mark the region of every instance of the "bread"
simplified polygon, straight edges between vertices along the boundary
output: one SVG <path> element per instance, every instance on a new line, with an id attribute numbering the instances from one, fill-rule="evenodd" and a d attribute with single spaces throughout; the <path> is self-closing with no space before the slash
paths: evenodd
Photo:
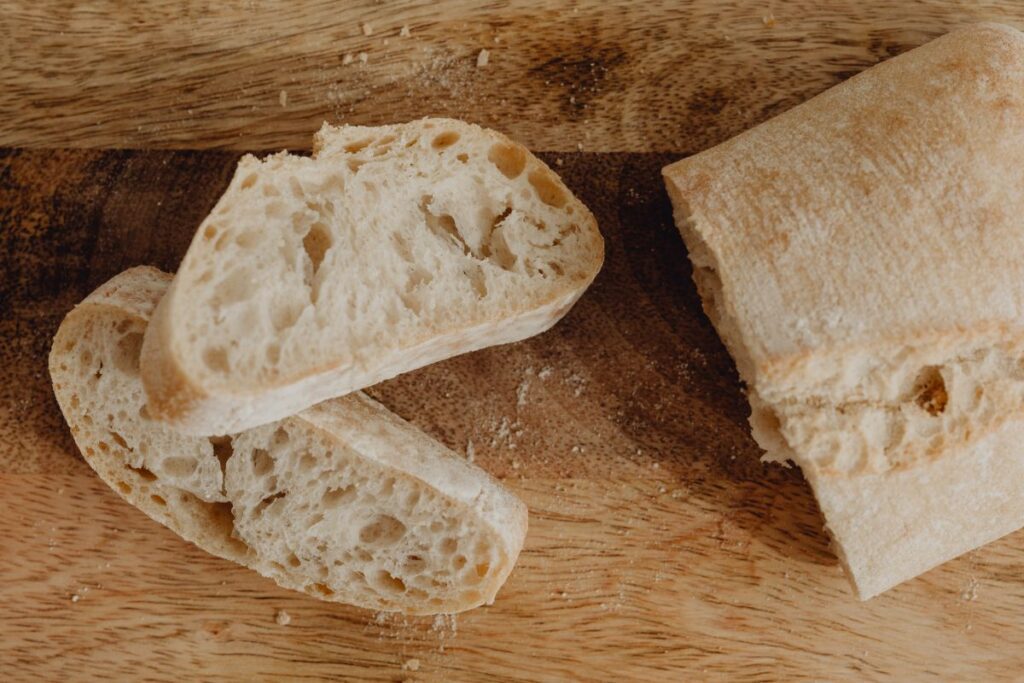
<path id="1" fill-rule="evenodd" d="M 667 167 L 664 175 L 706 311 L 735 359 L 750 396 L 753 433 L 770 460 L 797 462 L 811 481 L 843 560 L 864 599 L 1024 524 L 1024 504 L 1017 500 L 1024 446 L 1013 446 L 1024 404 L 1024 193 L 1024 36 L 1013 28 L 985 23 L 960 30 L 875 67 L 728 142 Z M 998 520 L 980 520 L 968 511 L 1000 516 Z"/>
<path id="2" fill-rule="evenodd" d="M 347 393 L 450 356 L 539 334 L 563 316 L 595 277 L 603 261 L 603 243 L 592 214 L 541 161 L 500 134 L 456 120 L 426 119 L 405 124 L 378 127 L 324 126 L 316 137 L 312 159 L 280 153 L 261 160 L 246 155 L 218 205 L 200 226 L 167 296 L 159 305 L 142 347 L 142 374 L 151 412 L 180 430 L 199 435 L 242 430 L 285 417 L 325 399 Z"/>
<path id="3" fill-rule="evenodd" d="M 139 376 L 139 353 L 148 320 L 172 278 L 152 268 L 135 268 L 119 275 L 93 293 L 64 319 L 53 343 L 49 364 L 56 397 L 87 462 L 116 493 L 168 528 L 212 554 L 238 562 L 289 588 L 323 599 L 374 609 L 419 614 L 458 612 L 492 601 L 517 559 L 528 526 L 525 506 L 491 477 L 360 393 L 323 403 L 293 417 L 231 436 L 207 438 L 183 435 L 150 418 Z"/>

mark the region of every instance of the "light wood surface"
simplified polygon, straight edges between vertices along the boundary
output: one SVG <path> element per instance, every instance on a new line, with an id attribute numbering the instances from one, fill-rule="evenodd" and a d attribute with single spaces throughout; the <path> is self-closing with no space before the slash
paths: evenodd
<path id="1" fill-rule="evenodd" d="M 965 23 L 986 19 L 1024 24 L 1024 6 L 1015 1 L 702 0 L 633 2 L 629 0 L 410 1 L 168 0 L 77 2 L 73 0 L 3 0 L 0 11 L 0 146 L 278 149 L 308 149 L 311 132 L 324 120 L 376 124 L 426 115 L 452 115 L 501 128 L 534 149 L 604 151 L 695 151 L 782 111 L 866 67 Z M 487 49 L 488 64 L 478 68 L 479 51 Z"/>
<path id="2" fill-rule="evenodd" d="M 0 2 L 0 118 L 0 258 L 0 679 L 5 681 L 500 680 L 1020 680 L 1024 671 L 1024 535 L 1011 535 L 865 604 L 855 601 L 830 552 L 812 496 L 798 471 L 760 464 L 746 425 L 746 406 L 731 362 L 701 311 L 658 172 L 664 163 L 745 129 L 880 59 L 975 18 L 1024 21 L 1024 6 L 1012 3 L 755 2 L 548 3 L 281 3 L 174 3 L 152 0 L 140 3 Z M 402 618 L 317 602 L 194 549 L 119 500 L 81 462 L 52 397 L 44 358 L 62 316 L 93 288 L 126 267 L 146 262 L 172 271 L 233 170 L 237 152 L 83 149 L 67 147 L 303 148 L 321 119 L 379 122 L 428 113 L 460 114 L 511 133 L 540 150 L 596 214 L 607 240 L 608 260 L 597 282 L 563 322 L 539 338 L 454 359 L 374 387 L 372 395 L 461 453 L 471 444 L 478 464 L 506 481 L 531 507 L 530 533 L 520 563 L 493 606 L 448 618 Z M 362 50 L 369 60 L 346 65 L 338 57 Z M 480 47 L 491 50 L 487 67 L 475 67 Z M 286 627 L 274 621 L 280 609 L 292 616 Z"/>

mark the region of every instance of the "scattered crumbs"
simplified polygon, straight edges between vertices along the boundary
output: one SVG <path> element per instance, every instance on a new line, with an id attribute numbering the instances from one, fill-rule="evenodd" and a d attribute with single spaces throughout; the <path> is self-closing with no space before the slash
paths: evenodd
<path id="1" fill-rule="evenodd" d="M 486 67 L 489 62 L 489 51 L 486 49 L 481 49 L 477 56 L 476 65 L 479 68 Z"/>
<path id="2" fill-rule="evenodd" d="M 382 41 L 382 45 L 384 46 L 388 46 L 389 44 L 389 39 L 385 38 Z"/>
<path id="3" fill-rule="evenodd" d="M 960 598 L 964 601 L 973 601 L 977 599 L 978 580 L 972 576 L 969 580 L 965 588 L 961 591 Z"/>
<path id="4" fill-rule="evenodd" d="M 770 28 L 774 27 L 776 24 L 776 19 L 773 13 L 769 13 L 769 14 L 762 16 L 762 23 L 765 27 Z"/>
<path id="5" fill-rule="evenodd" d="M 560 157 L 556 159 L 556 164 L 557 166 L 561 166 L 564 164 L 564 160 Z"/>
<path id="6" fill-rule="evenodd" d="M 410 37 L 411 33 L 410 29 L 408 25 L 403 25 L 400 30 L 399 35 L 401 37 Z"/>
<path id="7" fill-rule="evenodd" d="M 348 65 L 354 63 L 354 56 L 350 53 L 346 53 L 342 59 L 342 65 Z"/>
<path id="8" fill-rule="evenodd" d="M 667 488 L 664 486 L 660 486 L 659 488 L 659 492 L 662 494 L 664 494 L 667 492 Z"/>
<path id="9" fill-rule="evenodd" d="M 287 107 L 288 98 L 287 91 L 282 89 L 279 94 L 279 103 L 282 108 Z"/>
<path id="10" fill-rule="evenodd" d="M 527 375 L 518 386 L 516 390 L 517 404 L 516 402 L 517 407 L 524 407 L 527 403 L 527 397 L 530 386 L 530 375 L 532 375 L 532 368 L 527 371 Z"/>
<path id="11" fill-rule="evenodd" d="M 659 469 L 660 467 L 660 463 L 656 462 L 655 461 L 652 465 L 652 468 L 655 469 Z"/>
<path id="12" fill-rule="evenodd" d="M 569 97 L 570 104 L 575 105 L 576 103 L 576 99 L 574 95 Z"/>
<path id="13" fill-rule="evenodd" d="M 457 624 L 456 615 L 452 614 L 439 614 L 435 616 L 432 625 L 432 630 L 437 633 L 448 636 L 455 636 L 457 633 Z"/>
<path id="14" fill-rule="evenodd" d="M 76 603 L 82 598 L 79 594 L 73 594 L 70 599 L 71 599 L 71 602 Z"/>
<path id="15" fill-rule="evenodd" d="M 513 469 L 518 470 L 521 466 L 520 462 L 516 460 L 514 460 L 511 465 Z"/>
<path id="16" fill-rule="evenodd" d="M 64 489 L 63 488 L 59 488 L 57 492 L 58 496 L 63 495 L 64 491 Z"/>
<path id="17" fill-rule="evenodd" d="M 583 144 L 581 143 L 577 143 L 577 149 L 578 151 L 582 151 L 583 149 Z"/>
<path id="18" fill-rule="evenodd" d="M 367 22 L 362 23 L 362 31 L 363 35 L 368 37 L 373 35 L 373 27 Z"/>
<path id="19" fill-rule="evenodd" d="M 475 447 L 471 439 L 467 440 L 466 453 L 466 458 L 468 462 L 475 462 L 476 454 Z"/>
<path id="20" fill-rule="evenodd" d="M 573 395 L 578 398 L 582 393 L 586 384 L 586 380 L 579 375 L 574 373 L 566 378 L 564 381 L 573 389 Z"/>
<path id="21" fill-rule="evenodd" d="M 418 671 L 420 667 L 420 660 L 415 658 L 410 659 L 403 663 L 402 668 L 405 670 L 414 671 Z"/>
<path id="22" fill-rule="evenodd" d="M 540 380 L 546 380 L 550 377 L 553 372 L 551 368 L 546 366 L 539 371 L 537 375 Z M 561 164 L 560 158 L 557 163 Z"/>
<path id="23" fill-rule="evenodd" d="M 382 625 L 387 623 L 389 614 L 386 612 L 382 611 L 378 612 L 374 615 L 374 622 L 378 625 Z"/>
<path id="24" fill-rule="evenodd" d="M 360 52 L 358 56 L 359 60 L 364 64 L 368 62 L 368 54 L 365 52 Z"/>
<path id="25" fill-rule="evenodd" d="M 277 625 L 282 626 L 286 626 L 290 624 L 292 620 L 290 614 L 286 611 L 280 608 L 275 614 L 274 618 Z"/>

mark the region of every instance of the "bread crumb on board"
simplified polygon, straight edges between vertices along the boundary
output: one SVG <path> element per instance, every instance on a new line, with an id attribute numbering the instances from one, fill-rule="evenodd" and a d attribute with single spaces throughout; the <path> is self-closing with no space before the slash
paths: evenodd
<path id="1" fill-rule="evenodd" d="M 773 13 L 769 13 L 769 14 L 762 16 L 762 23 L 765 27 L 770 28 L 774 27 L 777 23 Z"/>
<path id="2" fill-rule="evenodd" d="M 286 610 L 280 609 L 275 614 L 274 619 L 277 625 L 282 626 L 286 626 L 290 624 L 292 619 L 290 615 Z"/>
<path id="3" fill-rule="evenodd" d="M 363 35 L 368 37 L 373 35 L 373 30 L 372 26 L 368 22 L 364 22 L 361 28 Z"/>
<path id="4" fill-rule="evenodd" d="M 279 94 L 279 103 L 282 108 L 287 107 L 288 100 L 288 96 L 287 91 L 282 89 Z"/>
<path id="5" fill-rule="evenodd" d="M 411 33 L 410 29 L 408 25 L 403 25 L 400 30 L 399 35 L 401 37 L 410 37 Z"/>
<path id="6" fill-rule="evenodd" d="M 403 663 L 402 668 L 406 670 L 413 671 L 418 671 L 420 667 L 420 659 L 412 658 Z"/>
<path id="7" fill-rule="evenodd" d="M 360 52 L 358 56 L 359 61 L 364 64 L 368 62 L 368 54 L 365 52 Z"/>
<path id="8" fill-rule="evenodd" d="M 489 62 L 489 51 L 486 49 L 481 49 L 477 55 L 476 66 L 479 68 L 486 67 Z"/>
<path id="9" fill-rule="evenodd" d="M 348 65 L 353 63 L 355 58 L 351 53 L 346 53 L 342 59 L 342 65 Z"/>

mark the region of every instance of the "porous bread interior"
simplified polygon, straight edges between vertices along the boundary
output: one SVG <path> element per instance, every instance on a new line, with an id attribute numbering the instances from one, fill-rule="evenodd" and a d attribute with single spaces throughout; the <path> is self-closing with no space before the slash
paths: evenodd
<path id="1" fill-rule="evenodd" d="M 204 438 L 182 435 L 147 417 L 138 366 L 139 348 L 147 321 L 113 306 L 86 304 L 69 315 L 58 333 L 51 356 L 51 372 L 58 401 L 86 460 L 115 491 L 158 521 L 208 551 L 247 566 L 285 586 L 325 599 L 376 609 L 421 613 L 457 612 L 491 601 L 511 569 L 520 546 L 506 547 L 507 539 L 464 503 L 458 502 L 408 473 L 381 464 L 298 417 L 233 436 Z M 513 504 L 507 511 L 510 522 L 526 512 L 509 494 L 487 496 L 484 489 L 478 498 L 488 504 Z M 382 412 L 384 408 L 357 394 L 334 403 L 359 401 L 362 416 L 369 405 Z M 473 470 L 482 482 L 487 476 L 452 456 L 463 469 Z"/>
<path id="2" fill-rule="evenodd" d="M 373 594 L 383 606 L 395 601 L 416 602 L 439 609 L 452 604 L 479 604 L 493 596 L 484 596 L 485 582 L 509 563 L 492 531 L 475 518 L 425 490 L 402 473 L 386 473 L 313 430 L 285 422 L 245 431 L 233 440 L 237 455 L 228 461 L 228 497 L 233 501 L 237 534 L 268 559 L 271 572 L 286 575 L 297 571 L 316 580 L 311 589 L 328 593 L 340 585 L 357 594 Z"/>
<path id="3" fill-rule="evenodd" d="M 174 322 L 170 350 L 186 376 L 204 388 L 242 394 L 293 381 L 338 366 L 371 367 L 387 349 L 413 347 L 429 339 L 492 321 L 497 323 L 553 301 L 590 282 L 600 265 L 603 249 L 592 215 L 541 161 L 499 134 L 457 121 L 427 120 L 382 128 L 327 127 L 319 133 L 313 158 L 280 154 L 261 160 L 245 156 L 227 192 L 200 228 L 177 276 L 169 316 Z"/>
<path id="4" fill-rule="evenodd" d="M 752 411 L 750 419 L 753 437 L 766 452 L 765 461 L 792 461 L 804 468 L 830 474 L 878 473 L 911 466 L 916 462 L 940 456 L 949 448 L 967 445 L 1024 414 L 1024 340 L 1013 334 L 979 335 L 951 342 L 952 334 L 935 333 L 930 343 L 923 339 L 913 346 L 862 350 L 834 360 L 831 366 L 817 375 L 817 383 L 780 389 L 779 382 L 761 382 L 727 304 L 717 260 L 702 238 L 683 198 L 673 194 L 676 222 L 688 247 L 703 307 L 735 360 L 746 385 Z"/>

